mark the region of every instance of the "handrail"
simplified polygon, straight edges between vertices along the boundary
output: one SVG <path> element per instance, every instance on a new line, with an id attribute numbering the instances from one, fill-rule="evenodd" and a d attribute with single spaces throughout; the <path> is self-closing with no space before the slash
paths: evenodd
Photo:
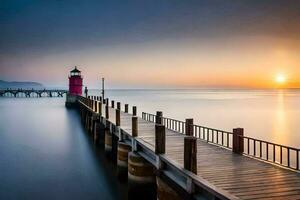
<path id="1" fill-rule="evenodd" d="M 248 156 L 252 157 L 272 163 L 289 168 L 295 170 L 299 170 L 299 159 L 300 149 L 270 142 L 244 136 L 238 136 L 244 140 L 244 148 L 247 150 L 242 153 Z M 284 151 L 286 154 L 286 156 L 283 156 Z"/>
<path id="2" fill-rule="evenodd" d="M 193 136 L 194 136 L 209 143 L 215 144 L 226 148 L 232 149 L 232 132 L 225 131 L 198 125 L 192 125 L 193 131 Z M 167 129 L 175 131 L 184 134 L 186 134 L 186 122 L 170 118 L 164 117 L 162 117 L 162 122 L 165 126 Z M 143 112 L 142 117 L 144 120 L 156 123 L 156 115 L 154 114 Z"/>
<path id="3" fill-rule="evenodd" d="M 244 151 L 242 152 L 244 155 L 272 163 L 295 170 L 299 171 L 300 165 L 300 159 L 299 157 L 300 153 L 300 149 L 298 148 L 288 146 L 274 143 L 240 135 L 238 136 L 244 140 Z M 233 133 L 228 131 L 221 130 L 193 124 L 193 136 L 210 143 L 232 150 L 233 146 Z M 163 124 L 167 129 L 181 133 L 186 134 L 185 127 L 186 123 L 182 121 L 166 117 L 162 117 Z M 154 114 L 143 112 L 142 117 L 144 120 L 156 123 L 156 115 Z M 284 152 L 287 156 L 283 157 Z"/>

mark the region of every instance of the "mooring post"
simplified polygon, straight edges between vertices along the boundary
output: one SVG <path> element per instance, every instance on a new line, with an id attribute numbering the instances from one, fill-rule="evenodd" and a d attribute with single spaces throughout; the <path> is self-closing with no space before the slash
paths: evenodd
<path id="1" fill-rule="evenodd" d="M 114 108 L 115 107 L 114 104 L 114 100 L 112 100 L 111 103 L 111 107 Z"/>
<path id="2" fill-rule="evenodd" d="M 125 113 L 128 113 L 128 104 L 125 104 Z"/>
<path id="3" fill-rule="evenodd" d="M 156 124 L 162 124 L 162 120 L 163 114 L 161 111 L 157 111 L 156 114 Z"/>
<path id="4" fill-rule="evenodd" d="M 155 127 L 155 154 L 165 154 L 166 148 L 165 150 L 166 143 L 165 126 L 160 124 L 156 124 Z"/>
<path id="5" fill-rule="evenodd" d="M 191 136 L 188 136 L 184 138 L 184 168 L 196 174 L 197 174 L 197 140 L 196 138 Z"/>
<path id="6" fill-rule="evenodd" d="M 232 148 L 234 153 L 243 154 L 244 150 L 244 137 L 243 139 L 244 133 L 244 129 L 242 128 L 237 128 L 233 129 L 233 139 L 232 144 L 233 148 Z"/>
<path id="7" fill-rule="evenodd" d="M 138 135 L 138 117 L 137 116 L 133 116 L 132 119 L 132 137 L 137 137 Z"/>
<path id="8" fill-rule="evenodd" d="M 195 135 L 194 134 L 193 127 L 193 118 L 189 118 L 187 119 L 186 120 L 185 125 L 185 129 L 186 131 L 185 130 L 186 135 L 191 136 Z"/>
<path id="9" fill-rule="evenodd" d="M 132 107 L 133 116 L 136 116 L 137 114 L 137 107 L 135 106 Z"/>
<path id="10" fill-rule="evenodd" d="M 120 110 L 121 110 L 121 103 L 119 102 L 117 102 L 117 109 Z"/>

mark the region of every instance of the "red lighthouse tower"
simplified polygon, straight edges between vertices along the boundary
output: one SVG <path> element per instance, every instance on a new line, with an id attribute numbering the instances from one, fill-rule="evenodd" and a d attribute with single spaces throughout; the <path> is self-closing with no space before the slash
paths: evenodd
<path id="1" fill-rule="evenodd" d="M 70 73 L 69 78 L 69 94 L 74 95 L 82 95 L 82 93 L 83 79 L 81 75 L 81 71 L 78 70 L 76 66 L 75 67 Z"/>

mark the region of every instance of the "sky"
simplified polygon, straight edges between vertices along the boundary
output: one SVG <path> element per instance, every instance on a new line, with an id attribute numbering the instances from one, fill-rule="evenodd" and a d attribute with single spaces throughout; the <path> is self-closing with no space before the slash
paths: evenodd
<path id="1" fill-rule="evenodd" d="M 93 88 L 100 87 L 101 77 L 105 77 L 107 86 L 112 88 L 253 88 L 300 87 L 300 1 L 296 0 L 155 0 L 86 0 L 0 0 L 0 79 L 10 81 L 35 81 L 40 82 L 47 86 L 68 86 L 68 73 L 76 65 L 81 70 L 84 77 L 84 84 Z M 279 76 L 285 79 L 284 83 L 276 82 Z"/>

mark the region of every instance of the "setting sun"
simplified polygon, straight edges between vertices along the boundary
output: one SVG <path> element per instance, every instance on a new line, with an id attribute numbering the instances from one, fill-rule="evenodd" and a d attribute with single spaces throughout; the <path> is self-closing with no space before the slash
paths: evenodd
<path id="1" fill-rule="evenodd" d="M 286 76 L 282 74 L 278 74 L 276 77 L 276 82 L 280 84 L 282 84 L 286 82 Z"/>

